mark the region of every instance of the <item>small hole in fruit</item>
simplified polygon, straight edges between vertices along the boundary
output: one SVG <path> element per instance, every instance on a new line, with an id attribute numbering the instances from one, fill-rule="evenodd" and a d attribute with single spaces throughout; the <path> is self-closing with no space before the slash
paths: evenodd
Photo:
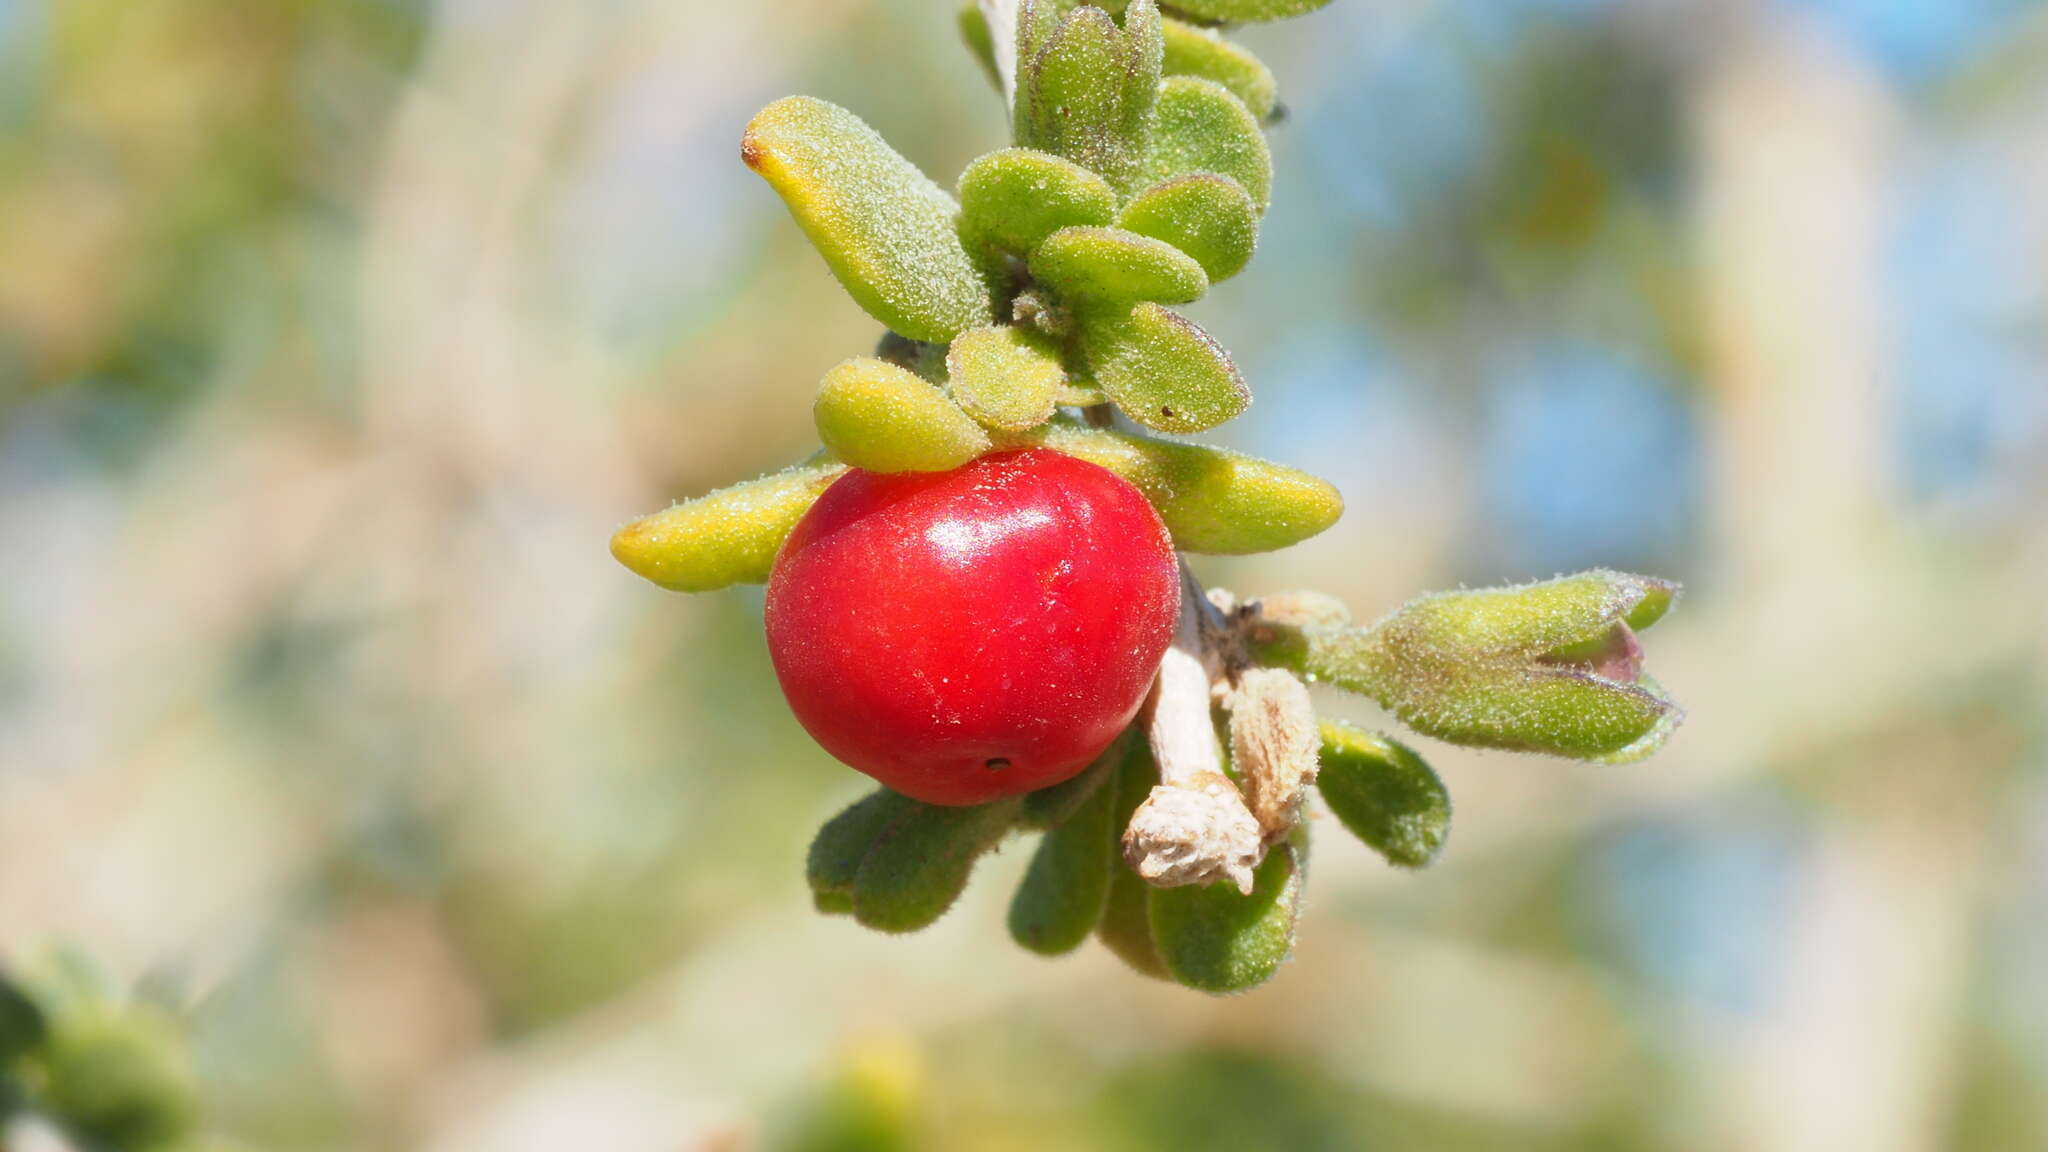
<path id="1" fill-rule="evenodd" d="M 1002 758 L 1001 757 L 988 759 L 985 763 L 985 768 L 991 771 L 1002 771 L 1008 769 L 1011 763 L 1007 758 Z"/>

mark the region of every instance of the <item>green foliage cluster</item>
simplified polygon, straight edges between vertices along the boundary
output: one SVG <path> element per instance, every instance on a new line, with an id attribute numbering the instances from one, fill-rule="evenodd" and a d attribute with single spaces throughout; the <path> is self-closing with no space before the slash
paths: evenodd
<path id="1" fill-rule="evenodd" d="M 80 1148 L 128 1152 L 190 1152 L 203 1146 L 195 1135 L 198 1118 L 198 1086 L 177 1017 L 157 1005 L 116 995 L 101 975 L 77 956 L 57 953 L 32 976 L 15 979 L 0 972 L 0 1129 L 16 1113 L 35 1115 L 58 1126 Z"/>
<path id="2" fill-rule="evenodd" d="M 667 588 L 696 592 L 767 579 L 780 545 L 818 494 L 848 466 L 882 472 L 950 470 L 990 450 L 1038 445 L 1091 461 L 1127 479 L 1153 503 L 1182 553 L 1241 554 L 1283 549 L 1331 527 L 1344 507 L 1332 485 L 1285 465 L 1153 435 L 1204 432 L 1242 413 L 1252 394 L 1226 350 L 1176 310 L 1248 265 L 1273 188 L 1265 129 L 1280 105 L 1274 74 L 1226 34 L 1231 23 L 1298 16 L 1327 0 L 990 0 L 961 8 L 961 33 L 1007 99 L 1013 143 L 971 161 L 948 194 L 850 111 L 806 96 L 777 100 L 747 126 L 741 157 L 775 189 L 849 295 L 888 330 L 873 354 L 836 365 L 822 379 L 813 414 L 824 452 L 783 472 L 712 493 L 627 525 L 611 545 L 626 567 Z M 807 869 L 818 909 L 887 933 L 914 932 L 941 917 L 963 891 L 976 861 L 1015 832 L 1042 837 L 1009 911 L 1009 932 L 1022 947 L 1047 956 L 1071 952 L 1092 935 L 1135 970 L 1211 993 L 1236 992 L 1268 980 L 1291 951 L 1309 856 L 1306 824 L 1270 838 L 1246 892 L 1224 882 L 1153 888 L 1118 850 L 1126 826 L 1161 778 L 1145 733 L 1134 727 L 1078 778 L 1038 793 L 971 808 L 934 807 L 880 788 L 827 823 L 813 842 Z M 1649 754 L 1682 714 L 1642 670 L 1636 635 L 1670 607 L 1674 584 L 1604 571 L 1528 586 L 1422 597 L 1370 627 L 1354 627 L 1342 606 L 1311 593 L 1268 599 L 1231 616 L 1249 660 L 1375 698 L 1415 731 L 1457 744 L 1618 761 Z M 1415 750 L 1386 737 L 1325 723 L 1316 772 L 1320 794 L 1343 826 L 1400 868 L 1425 867 L 1444 847 L 1452 812 L 1446 787 Z"/>

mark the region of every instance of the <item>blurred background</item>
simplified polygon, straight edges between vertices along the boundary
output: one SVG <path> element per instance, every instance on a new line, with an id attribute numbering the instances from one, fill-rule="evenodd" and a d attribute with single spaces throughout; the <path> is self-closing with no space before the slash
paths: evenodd
<path id="1" fill-rule="evenodd" d="M 962 905 L 928 934 L 891 940 L 812 913 L 800 860 L 816 825 L 866 788 L 811 745 L 781 704 L 761 641 L 759 591 L 666 595 L 609 559 L 610 530 L 673 499 L 776 468 L 813 448 L 808 399 L 821 372 L 877 336 L 735 151 L 744 121 L 771 98 L 806 91 L 855 108 L 943 183 L 1004 136 L 997 99 L 955 38 L 950 0 L 0 0 L 0 959 L 18 964 L 60 941 L 189 1005 L 211 1129 L 251 1149 L 822 1149 L 2048 1149 L 2048 77 L 2048 6 L 2027 0 L 1354 0 L 1243 36 L 1282 76 L 1277 192 L 1258 261 L 1191 311 L 1236 353 L 1259 402 L 1216 439 L 1318 471 L 1343 487 L 1351 511 L 1335 530 L 1288 554 L 1197 565 L 1241 593 L 1321 587 L 1369 618 L 1424 589 L 1616 565 L 1685 580 L 1682 610 L 1649 637 L 1650 667 L 1693 717 L 1655 760 L 1612 769 L 1423 745 L 1459 803 L 1448 852 L 1428 873 L 1398 874 L 1345 835 L 1319 837 L 1299 953 L 1265 989 L 1220 1001 L 1131 975 L 1097 946 L 1052 963 L 1010 945 L 1001 912 L 1028 854 L 1014 847 L 984 864 Z M 1331 696 L 1330 711 L 1373 724 L 1370 705 Z"/>

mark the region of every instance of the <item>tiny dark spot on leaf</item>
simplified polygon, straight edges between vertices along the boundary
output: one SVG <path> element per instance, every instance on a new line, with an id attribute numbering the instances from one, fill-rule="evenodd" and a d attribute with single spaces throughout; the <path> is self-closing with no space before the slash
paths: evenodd
<path id="1" fill-rule="evenodd" d="M 1164 417 L 1170 418 L 1174 416 L 1173 410 L 1167 406 L 1162 406 L 1159 413 Z"/>

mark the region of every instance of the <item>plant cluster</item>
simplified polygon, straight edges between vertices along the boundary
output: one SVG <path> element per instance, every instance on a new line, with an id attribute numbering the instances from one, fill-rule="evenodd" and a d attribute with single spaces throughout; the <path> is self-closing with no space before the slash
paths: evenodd
<path id="1" fill-rule="evenodd" d="M 1328 0 L 982 0 L 961 9 L 961 30 L 1004 97 L 1014 143 L 971 162 L 948 194 L 847 109 L 803 96 L 772 103 L 746 128 L 741 157 L 774 188 L 852 298 L 887 329 L 875 351 L 826 372 L 813 409 L 823 452 L 782 472 L 680 504 L 623 527 L 611 547 L 626 567 L 666 588 L 695 592 L 776 579 L 785 544 L 825 491 L 849 475 L 946 474 L 994 454 L 1046 449 L 1105 468 L 1144 495 L 1180 554 L 1248 554 L 1287 548 L 1335 524 L 1343 503 L 1332 485 L 1285 465 L 1155 435 L 1202 433 L 1244 412 L 1251 392 L 1223 346 L 1173 309 L 1247 267 L 1273 191 L 1266 131 L 1280 109 L 1273 73 L 1227 34 L 1230 24 L 1294 17 Z M 1016 942 L 1042 954 L 1066 953 L 1094 935 L 1136 970 L 1210 992 L 1240 991 L 1268 979 L 1292 948 L 1309 844 L 1301 809 L 1311 785 L 1342 824 L 1398 867 L 1423 867 L 1442 849 L 1452 812 L 1445 786 L 1416 751 L 1389 737 L 1317 720 L 1306 685 L 1317 680 L 1372 698 L 1414 731 L 1456 744 L 1620 762 L 1650 754 L 1682 713 L 1644 671 L 1637 636 L 1672 605 L 1675 584 L 1601 570 L 1532 585 L 1425 596 L 1364 627 L 1328 596 L 1300 592 L 1247 601 L 1197 584 L 1182 559 L 1177 627 L 1144 696 L 1121 702 L 1129 729 L 1051 786 L 974 803 L 930 803 L 884 787 L 825 824 L 809 855 L 817 907 L 885 932 L 915 931 L 940 917 L 962 891 L 977 858 L 1016 831 L 1042 835 L 1008 918 Z M 870 640 L 857 656 L 918 669 L 924 650 Z M 915 594 L 915 572 L 876 595 Z"/>

